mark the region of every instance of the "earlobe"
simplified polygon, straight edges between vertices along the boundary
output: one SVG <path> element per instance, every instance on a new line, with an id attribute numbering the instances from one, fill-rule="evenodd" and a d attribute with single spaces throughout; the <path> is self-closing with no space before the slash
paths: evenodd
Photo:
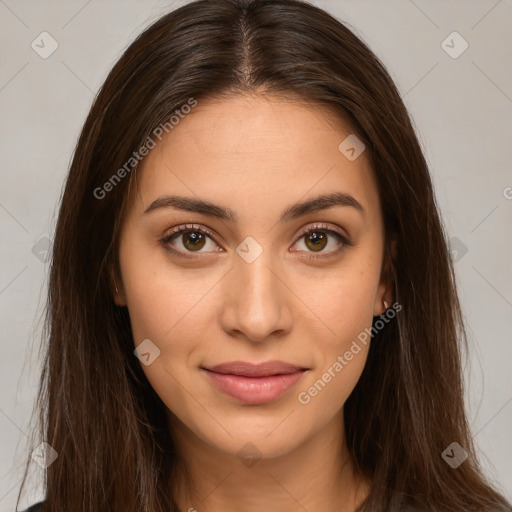
<path id="1" fill-rule="evenodd" d="M 388 310 L 389 306 L 389 302 L 393 300 L 390 296 L 387 288 L 384 284 L 379 285 L 379 289 L 373 310 L 373 316 L 379 316 L 383 314 Z"/>
<path id="2" fill-rule="evenodd" d="M 121 285 L 118 287 L 115 275 L 115 271 L 111 268 L 110 273 L 110 278 L 111 292 L 113 300 L 116 305 L 121 307 L 126 305 L 125 297 L 124 292 Z"/>
<path id="3" fill-rule="evenodd" d="M 117 298 L 119 294 L 119 290 L 118 290 L 117 286 L 114 275 L 113 277 L 113 279 L 115 290 L 114 301 L 118 306 L 119 304 L 117 302 Z"/>
<path id="4" fill-rule="evenodd" d="M 381 272 L 380 281 L 375 302 L 373 316 L 381 316 L 389 307 L 389 303 L 393 303 L 394 297 L 394 262 L 396 261 L 397 247 L 397 243 L 396 236 L 393 236 L 388 244 L 386 244 L 384 259 Z"/>

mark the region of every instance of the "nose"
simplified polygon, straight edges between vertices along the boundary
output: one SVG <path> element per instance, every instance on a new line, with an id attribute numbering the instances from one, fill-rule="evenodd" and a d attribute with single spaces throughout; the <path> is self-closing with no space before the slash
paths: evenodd
<path id="1" fill-rule="evenodd" d="M 250 264 L 237 256 L 235 260 L 233 269 L 228 275 L 224 283 L 223 300 L 221 315 L 221 321 L 222 327 L 229 335 L 247 339 L 252 342 L 261 342 L 283 336 L 291 331 L 293 320 L 291 306 L 291 293 L 280 270 L 278 265 L 271 261 L 271 255 L 265 252 Z"/>

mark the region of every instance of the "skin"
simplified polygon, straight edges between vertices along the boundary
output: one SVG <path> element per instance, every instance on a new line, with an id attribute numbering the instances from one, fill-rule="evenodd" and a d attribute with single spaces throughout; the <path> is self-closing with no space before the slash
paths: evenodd
<path id="1" fill-rule="evenodd" d="M 308 390 L 346 350 L 363 330 L 372 326 L 372 317 L 385 312 L 384 300 L 391 304 L 392 292 L 383 270 L 384 228 L 377 186 L 366 152 L 350 162 L 337 147 L 352 131 L 349 125 L 327 108 L 277 96 L 254 95 L 204 99 L 150 152 L 139 169 L 121 230 L 119 252 L 121 275 L 116 278 L 115 302 L 129 309 L 135 346 L 148 338 L 160 349 L 160 356 L 143 369 L 151 385 L 168 408 L 169 427 L 180 454 L 173 491 L 181 510 L 204 512 L 319 511 L 332 510 L 354 511 L 368 493 L 368 484 L 355 471 L 347 448 L 343 419 L 343 405 L 359 379 L 365 363 L 369 346 L 364 346 L 308 404 L 299 403 L 298 394 Z M 200 368 L 235 360 L 257 363 L 279 359 L 309 369 L 293 387 L 271 404 L 245 405 L 219 391 Z M 143 213 L 159 197 L 170 194 L 202 199 L 231 210 L 238 218 L 237 224 L 199 213 L 164 207 Z M 351 195 L 364 207 L 364 213 L 351 206 L 336 206 L 280 223 L 281 212 L 294 204 L 335 190 Z M 207 228 L 216 235 L 195 253 L 184 234 L 166 244 L 198 258 L 179 257 L 169 253 L 161 239 L 174 227 L 192 223 Z M 349 239 L 353 245 L 343 246 L 332 233 L 319 253 L 310 247 L 301 232 L 321 222 Z M 264 252 L 249 264 L 235 250 L 250 235 Z M 249 467 L 236 454 L 249 442 L 258 452 L 256 463 Z M 324 254 L 323 258 L 308 260 L 306 256 Z"/>

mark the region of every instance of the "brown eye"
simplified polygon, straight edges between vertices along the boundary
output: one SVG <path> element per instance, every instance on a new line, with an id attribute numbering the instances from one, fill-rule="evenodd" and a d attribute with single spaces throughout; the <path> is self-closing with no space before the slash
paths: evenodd
<path id="1" fill-rule="evenodd" d="M 202 233 L 194 231 L 190 232 L 181 233 L 183 246 L 188 250 L 193 251 L 199 250 L 203 248 L 206 242 L 206 236 Z"/>
<path id="2" fill-rule="evenodd" d="M 328 240 L 326 234 L 321 231 L 311 231 L 305 235 L 305 240 L 306 246 L 310 249 L 315 252 L 322 251 L 326 247 Z"/>
<path id="3" fill-rule="evenodd" d="M 351 247 L 353 244 L 346 236 L 334 229 L 330 229 L 328 225 L 318 224 L 303 230 L 299 236 L 293 247 L 292 252 L 304 253 L 304 257 L 308 259 L 326 258 L 337 254 L 346 247 Z"/>
<path id="4" fill-rule="evenodd" d="M 170 233 L 161 239 L 162 244 L 166 250 L 176 255 L 190 257 L 192 253 L 197 253 L 199 258 L 199 254 L 210 251 L 222 251 L 215 242 L 213 233 L 199 226 L 194 225 L 178 226 Z"/>

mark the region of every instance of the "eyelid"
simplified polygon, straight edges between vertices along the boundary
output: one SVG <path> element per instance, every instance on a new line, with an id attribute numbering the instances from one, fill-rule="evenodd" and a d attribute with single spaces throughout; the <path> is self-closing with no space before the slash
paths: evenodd
<path id="1" fill-rule="evenodd" d="M 301 230 L 297 236 L 297 239 L 295 243 L 303 236 L 308 232 L 317 230 L 322 231 L 333 233 L 340 237 L 340 238 L 345 245 L 353 245 L 349 238 L 345 235 L 341 233 L 341 229 L 335 225 L 327 223 L 314 223 L 316 224 L 306 226 Z"/>
<path id="2" fill-rule="evenodd" d="M 185 224 L 176 226 L 164 235 L 163 239 L 170 239 L 173 235 L 181 233 L 188 230 L 193 231 L 198 231 L 208 235 L 214 240 L 216 238 L 216 234 L 211 231 L 207 228 L 199 224 L 192 223 L 190 224 Z"/>

